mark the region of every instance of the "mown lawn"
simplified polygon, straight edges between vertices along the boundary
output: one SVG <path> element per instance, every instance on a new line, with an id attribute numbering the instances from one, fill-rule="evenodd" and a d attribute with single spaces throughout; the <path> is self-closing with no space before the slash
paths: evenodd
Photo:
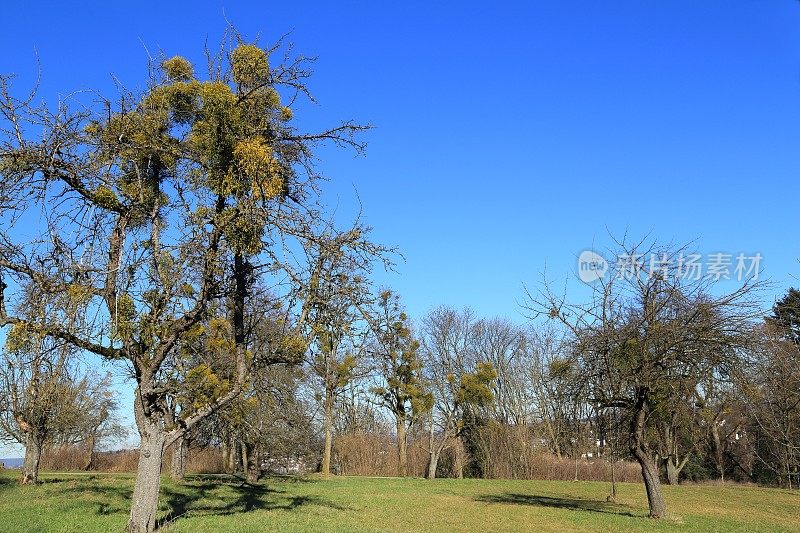
<path id="1" fill-rule="evenodd" d="M 621 484 L 616 505 L 605 502 L 609 484 L 593 482 L 508 481 L 489 480 L 436 480 L 367 478 L 297 479 L 267 479 L 257 486 L 249 486 L 234 478 L 222 476 L 192 476 L 181 486 L 165 480 L 162 492 L 161 507 L 168 531 L 187 532 L 339 531 L 344 532 L 373 531 L 646 531 L 800 531 L 800 492 L 735 486 L 691 486 L 665 487 L 672 518 L 666 522 L 646 519 L 646 499 L 642 485 Z M 0 532 L 97 532 L 120 531 L 125 523 L 133 479 L 129 474 L 45 474 L 39 487 L 18 487 L 14 472 L 0 472 Z"/>

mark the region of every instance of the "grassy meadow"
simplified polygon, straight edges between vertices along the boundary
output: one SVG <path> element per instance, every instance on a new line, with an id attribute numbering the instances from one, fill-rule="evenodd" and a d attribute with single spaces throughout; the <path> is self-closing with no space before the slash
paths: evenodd
<path id="1" fill-rule="evenodd" d="M 419 479 L 339 477 L 328 479 L 310 478 L 270 478 L 253 487 L 234 477 L 195 475 L 178 485 L 166 479 L 162 488 L 161 509 L 166 531 L 185 532 L 339 531 L 344 532 L 401 531 L 800 531 L 800 492 L 741 486 L 692 486 L 664 487 L 672 519 L 657 522 L 646 517 L 647 503 L 642 484 L 620 484 L 616 504 L 606 503 L 609 484 L 597 482 L 521 481 L 444 479 L 431 482 Z M 133 476 L 125 474 L 43 474 L 40 487 L 17 487 L 15 471 L 0 472 L 0 532 L 98 532 L 121 531 L 126 521 Z"/>

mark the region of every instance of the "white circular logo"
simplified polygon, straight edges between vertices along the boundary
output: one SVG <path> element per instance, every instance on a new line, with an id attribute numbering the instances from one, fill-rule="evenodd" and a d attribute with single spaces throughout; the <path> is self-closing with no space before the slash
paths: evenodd
<path id="1" fill-rule="evenodd" d="M 608 262 L 600 255 L 590 250 L 586 250 L 581 252 L 578 258 L 578 275 L 582 282 L 589 283 L 602 278 L 608 270 Z"/>

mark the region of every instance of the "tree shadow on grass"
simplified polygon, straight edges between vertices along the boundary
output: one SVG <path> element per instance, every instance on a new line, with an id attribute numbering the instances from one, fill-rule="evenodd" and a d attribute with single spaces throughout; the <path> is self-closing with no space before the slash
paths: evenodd
<path id="1" fill-rule="evenodd" d="M 215 476 L 211 478 L 198 476 L 184 486 L 164 487 L 162 495 L 166 498 L 167 512 L 160 521 L 162 527 L 182 517 L 207 515 L 220 516 L 251 512 L 258 510 L 292 510 L 304 505 L 317 505 L 339 510 L 347 510 L 347 508 L 325 499 L 313 495 L 289 496 L 286 491 L 273 488 L 265 484 L 252 485 L 230 477 L 226 479 Z M 217 493 L 223 487 L 225 492 Z"/>
<path id="2" fill-rule="evenodd" d="M 614 514 L 624 516 L 639 517 L 640 515 L 634 514 L 628 506 L 597 500 L 587 500 L 583 499 L 554 497 L 513 493 L 481 495 L 475 500 L 488 503 L 496 503 L 558 508 L 570 510 Z"/>
<path id="3" fill-rule="evenodd" d="M 189 516 L 216 515 L 223 516 L 262 510 L 292 510 L 305 505 L 322 506 L 338 510 L 349 509 L 336 503 L 314 495 L 290 495 L 289 490 L 290 484 L 316 481 L 299 478 L 269 478 L 263 483 L 252 485 L 234 475 L 189 475 L 184 483 L 176 484 L 166 481 L 161 488 L 161 518 L 159 522 L 162 527 L 182 517 Z M 97 516 L 129 513 L 133 487 L 132 478 L 122 479 L 110 476 L 65 476 L 46 477 L 43 482 L 59 493 L 65 495 L 66 505 L 75 506 L 86 513 L 87 503 Z M 15 479 L 0 477 L 0 490 L 6 482 L 13 484 Z"/>
<path id="4" fill-rule="evenodd" d="M 96 506 L 96 515 L 109 515 L 128 512 L 132 493 L 132 486 L 126 484 L 122 486 L 111 484 L 101 484 L 96 476 L 88 476 L 84 478 L 49 478 L 46 483 L 63 484 L 58 490 L 64 493 L 74 495 L 69 499 L 77 505 L 81 505 L 79 501 L 88 497 Z M 111 478 L 112 482 L 117 480 Z"/>

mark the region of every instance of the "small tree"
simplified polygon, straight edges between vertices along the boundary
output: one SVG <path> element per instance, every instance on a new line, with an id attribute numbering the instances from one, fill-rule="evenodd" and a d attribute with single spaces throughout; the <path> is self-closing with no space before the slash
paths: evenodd
<path id="1" fill-rule="evenodd" d="M 369 329 L 362 312 L 369 300 L 369 287 L 366 276 L 370 272 L 373 259 L 383 255 L 388 250 L 372 244 L 364 239 L 368 229 L 357 225 L 348 231 L 335 234 L 329 231 L 306 244 L 307 261 L 310 270 L 306 287 L 304 305 L 307 309 L 309 348 L 307 368 L 310 376 L 321 389 L 320 399 L 323 415 L 324 440 L 321 473 L 326 475 L 330 474 L 336 401 L 356 376 Z"/>
<path id="2" fill-rule="evenodd" d="M 262 475 L 264 466 L 288 469 L 302 465 L 319 450 L 315 446 L 315 437 L 312 424 L 312 411 L 299 394 L 302 371 L 296 364 L 274 364 L 257 369 L 253 374 L 252 385 L 245 393 L 242 399 L 234 403 L 228 411 L 234 415 L 229 419 L 235 422 L 234 428 L 240 439 L 242 464 L 247 483 L 256 484 Z"/>
<path id="3" fill-rule="evenodd" d="M 587 398 L 599 408 L 619 407 L 629 422 L 628 431 L 629 451 L 640 465 L 648 497 L 651 518 L 664 518 L 666 511 L 649 421 L 670 412 L 674 406 L 676 390 L 683 391 L 686 383 L 696 383 L 707 376 L 727 376 L 752 337 L 753 323 L 759 309 L 749 298 L 757 286 L 748 282 L 733 292 L 719 296 L 711 294 L 711 278 L 691 279 L 682 271 L 685 250 L 650 248 L 622 245 L 618 256 L 631 261 L 610 261 L 612 266 L 604 278 L 594 283 L 592 300 L 586 304 L 570 304 L 545 288 L 540 296 L 531 298 L 531 309 L 560 322 L 569 329 L 573 338 L 576 361 L 589 386 Z M 648 270 L 641 257 L 658 257 L 661 269 Z"/>
<path id="4" fill-rule="evenodd" d="M 46 445 L 84 443 L 89 453 L 88 469 L 93 467 L 96 447 L 101 441 L 120 438 L 127 433 L 116 419 L 116 400 L 111 390 L 108 376 L 101 378 L 92 373 L 81 374 L 69 346 L 37 335 L 32 335 L 17 328 L 7 337 L 5 349 L 0 356 L 0 440 L 15 442 L 25 447 L 20 484 L 37 484 L 41 458 Z"/>
<path id="5" fill-rule="evenodd" d="M 398 295 L 389 290 L 383 290 L 379 295 L 376 308 L 370 319 L 374 344 L 370 350 L 379 374 L 380 384 L 371 388 L 371 392 L 377 397 L 379 403 L 390 412 L 395 421 L 398 456 L 398 473 L 402 476 L 408 476 L 407 455 L 407 434 L 412 424 L 431 409 L 433 398 L 428 390 L 422 376 L 422 363 L 418 354 L 419 342 L 413 337 L 408 317 L 402 309 Z"/>
<path id="6" fill-rule="evenodd" d="M 100 446 L 106 446 L 120 441 L 128 436 L 129 430 L 121 422 L 118 415 L 119 405 L 118 399 L 112 388 L 112 379 L 111 374 L 106 374 L 101 377 L 93 373 L 87 373 L 76 384 L 77 393 L 74 404 L 74 410 L 79 414 L 75 418 L 73 436 L 68 440 L 83 445 L 89 457 L 83 470 L 95 470 L 97 466 L 97 451 Z"/>
<path id="7" fill-rule="evenodd" d="M 75 360 L 74 352 L 68 344 L 49 339 L 33 328 L 18 325 L 9 331 L 0 361 L 0 436 L 25 446 L 25 453 L 20 484 L 37 484 L 40 461 L 45 444 L 69 430 L 76 413 L 73 406 L 77 391 L 71 374 Z"/>

